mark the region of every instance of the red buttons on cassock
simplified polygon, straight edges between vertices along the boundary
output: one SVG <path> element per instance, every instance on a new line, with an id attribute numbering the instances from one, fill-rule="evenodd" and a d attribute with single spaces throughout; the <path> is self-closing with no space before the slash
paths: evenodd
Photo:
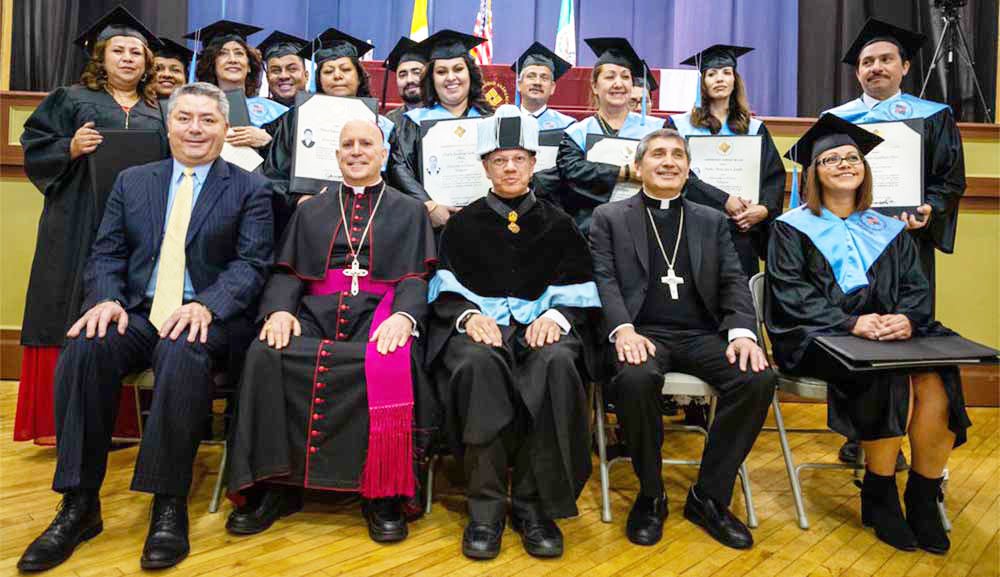
<path id="1" fill-rule="evenodd" d="M 321 404 L 325 401 L 321 398 L 318 397 L 314 399 L 314 403 L 317 404 Z"/>
<path id="2" fill-rule="evenodd" d="M 323 349 L 320 353 L 321 357 L 327 357 L 331 354 L 328 351 L 324 350 Z"/>
<path id="3" fill-rule="evenodd" d="M 341 332 L 339 333 L 338 334 L 338 338 L 342 339 L 346 338 L 347 335 L 345 333 Z"/>
<path id="4" fill-rule="evenodd" d="M 326 383 L 318 382 L 317 381 L 316 386 L 319 390 L 320 389 L 324 388 Z"/>
<path id="5" fill-rule="evenodd" d="M 322 415 L 318 413 L 314 413 L 313 415 L 313 419 L 316 420 L 320 420 L 324 417 Z"/>
<path id="6" fill-rule="evenodd" d="M 344 311 L 348 310 L 348 306 L 346 304 L 342 304 L 340 307 L 341 312 L 342 311 Z"/>
<path id="7" fill-rule="evenodd" d="M 309 451 L 309 452 L 314 454 L 315 453 L 318 451 L 318 448 L 314 446 L 310 446 Z"/>
<path id="8" fill-rule="evenodd" d="M 356 221 L 360 221 L 361 219 L 362 218 L 358 215 L 356 215 L 352 218 Z"/>
<path id="9" fill-rule="evenodd" d="M 360 230 L 359 229 L 357 226 L 352 226 L 352 231 L 356 232 Z"/>
<path id="10" fill-rule="evenodd" d="M 318 369 L 319 372 L 324 373 L 322 372 L 327 372 L 329 369 L 327 367 L 323 366 L 319 366 Z"/>
<path id="11" fill-rule="evenodd" d="M 350 296 L 350 292 L 348 291 L 342 291 L 342 296 L 346 297 L 349 296 Z"/>
<path id="12" fill-rule="evenodd" d="M 348 323 L 348 319 L 344 318 L 342 318 L 338 321 L 341 325 L 345 325 Z"/>
<path id="13" fill-rule="evenodd" d="M 352 237 L 351 240 L 353 243 L 357 243 L 358 241 L 358 239 L 354 237 Z"/>
<path id="14" fill-rule="evenodd" d="M 315 438 L 316 437 L 320 436 L 320 432 L 316 430 L 312 430 L 311 432 L 311 436 Z"/>

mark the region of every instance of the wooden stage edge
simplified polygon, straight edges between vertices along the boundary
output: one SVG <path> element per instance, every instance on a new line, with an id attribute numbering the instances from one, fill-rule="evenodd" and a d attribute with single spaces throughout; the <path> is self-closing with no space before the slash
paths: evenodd
<path id="1" fill-rule="evenodd" d="M 968 406 L 991 407 L 1000 407 L 1000 365 L 983 365 L 979 366 L 964 366 L 961 370 L 965 398 Z M 9 381 L 18 381 L 20 377 L 22 349 L 19 343 L 20 337 L 20 331 L 15 329 L 0 329 L 0 380 Z M 800 402 L 812 402 L 782 393 L 781 401 Z"/>

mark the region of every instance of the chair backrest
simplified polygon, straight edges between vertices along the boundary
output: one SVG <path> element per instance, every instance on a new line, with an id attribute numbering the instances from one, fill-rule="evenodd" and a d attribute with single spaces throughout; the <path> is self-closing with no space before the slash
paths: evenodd
<path id="1" fill-rule="evenodd" d="M 764 303 L 764 290 L 765 272 L 758 272 L 749 279 L 749 289 L 751 293 L 755 310 L 758 328 L 758 333 L 763 339 L 764 331 L 764 317 L 763 313 Z"/>

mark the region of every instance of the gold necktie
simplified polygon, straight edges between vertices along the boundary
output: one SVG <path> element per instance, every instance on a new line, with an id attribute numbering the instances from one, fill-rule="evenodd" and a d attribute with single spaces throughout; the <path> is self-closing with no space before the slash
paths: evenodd
<path id="1" fill-rule="evenodd" d="M 153 299 L 149 318 L 154 327 L 160 329 L 167 318 L 181 306 L 183 301 L 185 262 L 185 248 L 187 232 L 192 210 L 194 185 L 192 168 L 185 168 L 181 182 L 177 190 L 170 213 L 160 251 L 158 269 Z"/>

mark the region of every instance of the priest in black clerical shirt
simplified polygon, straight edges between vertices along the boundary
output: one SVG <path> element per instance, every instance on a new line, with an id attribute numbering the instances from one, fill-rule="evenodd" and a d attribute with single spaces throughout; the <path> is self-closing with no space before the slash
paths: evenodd
<path id="1" fill-rule="evenodd" d="M 530 185 L 538 143 L 538 121 L 506 104 L 479 125 L 478 150 L 493 186 L 489 194 L 452 216 L 441 235 L 440 267 L 430 282 L 429 293 L 433 314 L 428 345 L 451 442 L 466 466 L 469 521 L 463 537 L 463 553 L 473 559 L 489 559 L 498 556 L 507 512 L 509 464 L 513 528 L 520 533 L 525 550 L 536 557 L 558 557 L 563 551 L 562 535 L 553 520 L 577 515 L 576 501 L 591 471 L 588 397 L 584 384 L 594 377 L 584 363 L 595 358 L 589 330 L 600 306 L 587 243 L 569 216 L 532 192 Z"/>
<path id="2" fill-rule="evenodd" d="M 719 395 L 716 415 L 710 429 L 697 481 L 688 494 L 683 516 L 706 529 L 715 539 L 732 548 L 752 547 L 752 536 L 746 526 L 728 510 L 736 475 L 762 427 L 773 394 L 775 378 L 755 337 L 755 315 L 749 288 L 738 259 L 724 213 L 684 199 L 690 160 L 683 136 L 671 129 L 662 129 L 645 136 L 637 147 L 634 167 L 643 182 L 642 192 L 628 199 L 597 207 L 590 230 L 595 272 L 608 333 L 617 362 L 615 374 L 608 386 L 609 399 L 613 400 L 641 489 L 625 525 L 627 536 L 635 544 L 652 545 L 660 540 L 667 507 L 661 474 L 661 448 L 663 437 L 660 404 L 664 373 L 673 371 L 692 374 L 708 382 Z"/>

